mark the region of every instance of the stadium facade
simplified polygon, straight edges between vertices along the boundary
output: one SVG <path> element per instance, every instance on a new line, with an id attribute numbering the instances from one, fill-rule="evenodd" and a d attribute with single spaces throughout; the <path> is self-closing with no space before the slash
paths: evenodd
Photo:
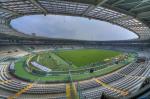
<path id="1" fill-rule="evenodd" d="M 36 38 L 26 34 L 18 32 L 18 31 L 13 29 L 10 25 L 11 20 L 25 15 L 29 15 L 44 14 L 44 15 L 51 14 L 65 15 L 74 16 L 86 17 L 90 19 L 92 18 L 93 19 L 106 21 L 120 26 L 129 30 L 132 31 L 137 34 L 139 38 L 137 39 L 129 40 L 133 42 L 147 40 L 149 40 L 150 36 L 149 37 L 150 31 L 149 26 L 149 13 L 150 15 L 149 8 L 149 0 L 99 0 L 1 0 L 0 3 L 0 25 L 1 41 L 4 41 L 8 39 L 8 41 L 13 42 L 28 42 L 32 39 L 36 40 L 37 41 L 39 40 L 44 41 L 51 40 L 49 39 L 40 37 L 36 37 Z"/>
<path id="2" fill-rule="evenodd" d="M 35 46 L 34 50 L 39 48 L 35 45 L 40 45 L 40 48 L 43 48 L 43 45 L 47 45 L 49 48 L 53 48 L 66 46 L 73 47 L 80 47 L 89 48 L 93 46 L 97 48 L 101 48 L 106 47 L 106 49 L 110 49 L 133 52 L 137 52 L 139 56 L 139 60 L 144 60 L 144 62 L 138 63 L 136 61 L 122 68 L 111 75 L 109 75 L 98 78 L 93 79 L 88 82 L 80 82 L 82 92 L 81 99 L 98 99 L 102 98 L 107 99 L 113 99 L 114 97 L 118 97 L 121 99 L 125 98 L 132 99 L 136 98 L 146 93 L 150 88 L 146 86 L 149 84 L 150 66 L 150 56 L 149 52 L 150 40 L 150 0 L 0 0 L 0 43 L 2 52 L 0 56 L 0 65 L 3 67 L 0 67 L 0 77 L 2 89 L 0 87 L 0 97 L 4 98 L 12 99 L 16 97 L 19 99 L 30 99 L 34 98 L 45 99 L 79 99 L 77 98 L 72 98 L 69 96 L 67 96 L 68 92 L 68 89 L 71 85 L 65 83 L 61 84 L 43 84 L 31 81 L 30 83 L 22 81 L 22 79 L 17 80 L 10 76 L 8 69 L 10 67 L 13 71 L 14 65 L 10 66 L 10 65 L 10 63 L 4 61 L 11 57 L 3 57 L 3 52 L 9 56 L 9 54 L 12 56 L 19 52 L 23 53 L 23 51 L 17 50 L 20 47 L 17 45 L 23 45 L 27 46 L 27 47 L 31 45 Z M 91 19 L 106 21 L 113 24 L 118 25 L 131 31 L 138 35 L 138 39 L 127 40 L 117 41 L 88 41 L 82 40 L 60 39 L 56 39 L 41 37 L 37 37 L 25 34 L 13 29 L 10 25 L 11 20 L 20 17 L 27 15 L 38 15 L 40 14 L 46 15 L 51 14 L 85 17 Z M 76 89 L 77 83 L 73 83 L 74 86 L 73 89 Z M 8 50 L 9 48 L 13 50 L 13 52 Z M 100 84 L 105 88 L 101 88 Z M 76 93 L 69 93 L 70 94 L 78 94 Z M 10 46 L 3 46 L 5 45 L 12 45 Z M 93 88 L 92 91 L 88 89 Z M 123 90 L 127 88 L 129 90 Z M 19 97 L 23 93 L 22 97 Z M 109 85 L 114 86 L 113 88 Z M 99 87 L 100 89 L 95 89 Z M 72 91 L 76 92 L 76 90 Z M 80 91 L 79 93 L 80 97 Z"/>

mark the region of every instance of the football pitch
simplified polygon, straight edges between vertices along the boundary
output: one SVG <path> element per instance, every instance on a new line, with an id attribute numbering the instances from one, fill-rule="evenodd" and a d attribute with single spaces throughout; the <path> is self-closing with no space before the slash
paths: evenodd
<path id="1" fill-rule="evenodd" d="M 36 61 L 42 64 L 43 66 L 43 64 L 49 68 L 52 68 L 52 70 L 60 71 L 64 70 L 65 73 L 67 69 L 68 71 L 68 66 L 70 66 L 66 63 L 71 62 L 74 66 L 78 66 L 75 68 L 70 68 L 73 69 L 77 69 L 78 71 L 78 68 L 83 66 L 89 64 L 96 62 L 103 62 L 105 58 L 109 59 L 111 58 L 122 54 L 122 52 L 108 50 L 90 49 L 81 49 L 77 50 L 65 50 L 49 51 L 37 53 L 31 60 L 32 61 Z M 68 81 L 68 74 L 59 74 L 43 76 L 35 75 L 30 72 L 29 73 L 26 69 L 26 63 L 29 58 L 29 55 L 23 57 L 15 63 L 15 73 L 14 73 L 17 77 L 30 80 L 33 81 L 39 79 L 42 81 L 59 82 L 64 81 Z M 72 75 L 72 79 L 75 80 L 82 80 L 90 78 L 96 76 L 101 76 L 112 72 L 126 65 L 134 60 L 134 56 L 131 54 L 132 55 L 125 60 L 126 61 L 125 63 L 113 64 L 111 65 L 96 71 L 93 73 L 83 73 L 82 75 L 74 73 Z"/>
<path id="2" fill-rule="evenodd" d="M 91 63 L 104 62 L 105 59 L 111 59 L 113 57 L 117 56 L 121 54 L 121 52 L 108 50 L 92 49 L 80 49 L 76 50 L 61 50 L 54 53 L 63 59 L 63 60 L 69 63 L 71 63 L 76 66 L 79 67 L 91 64 Z"/>

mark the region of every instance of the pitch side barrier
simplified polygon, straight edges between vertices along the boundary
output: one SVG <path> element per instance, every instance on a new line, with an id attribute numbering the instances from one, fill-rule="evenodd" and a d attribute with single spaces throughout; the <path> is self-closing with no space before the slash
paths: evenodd
<path id="1" fill-rule="evenodd" d="M 104 65 L 101 65 L 93 67 L 82 69 L 75 70 L 71 70 L 69 71 L 73 74 L 81 74 L 90 73 L 91 70 L 96 71 L 100 70 L 101 69 L 105 68 L 109 66 L 114 65 L 114 63 L 108 63 Z M 52 71 L 48 73 L 45 72 L 40 70 L 36 70 L 32 69 L 31 72 L 33 75 L 37 75 L 42 76 L 51 75 L 55 76 L 60 75 L 64 75 L 68 74 L 68 71 Z M 130 63 L 128 62 L 123 61 L 125 62 L 121 62 L 119 63 L 124 63 L 124 65 L 126 65 Z M 25 67 L 28 68 L 28 66 Z"/>
<path id="2" fill-rule="evenodd" d="M 40 71 L 30 71 L 30 73 L 32 73 L 34 75 L 38 75 L 42 77 L 45 76 L 57 76 L 64 75 L 66 78 L 63 80 L 57 80 L 58 84 L 60 81 L 60 83 L 65 82 L 69 82 L 68 78 L 67 78 L 69 74 L 68 75 L 68 71 L 63 72 L 65 71 L 53 71 L 48 74 L 44 72 Z M 90 69 L 92 68 L 85 68 L 87 69 L 74 70 L 70 70 L 70 72 L 73 76 L 77 76 L 81 74 L 82 74 L 86 73 L 84 74 L 90 73 Z M 124 66 L 122 65 L 127 65 L 128 64 L 132 61 L 132 62 L 136 60 L 136 58 L 135 60 L 136 55 L 132 55 L 132 57 L 135 57 L 131 59 L 133 60 L 130 60 L 128 59 L 124 61 L 120 62 L 121 63 L 119 64 L 123 66 L 118 66 L 120 67 L 118 69 L 122 67 Z M 33 80 L 19 77 L 20 76 L 15 75 L 15 73 L 11 72 L 14 76 L 20 79 L 27 81 L 33 82 Z M 102 70 L 102 67 L 100 66 L 96 66 L 94 69 L 94 71 Z M 39 82 L 50 83 L 54 83 L 57 81 L 41 81 Z M 26 70 L 27 70 L 27 66 L 26 61 L 24 61 L 23 65 Z M 88 76 L 88 77 L 83 79 L 82 77 L 82 80 L 86 80 L 87 79 L 92 78 L 92 76 Z M 102 75 L 100 74 L 96 74 L 95 77 Z M 103 67 L 103 68 L 107 66 L 106 65 L 106 63 Z M 109 67 L 110 65 L 111 64 L 107 64 Z M 110 73 L 113 71 L 108 72 Z"/>
<path id="3" fill-rule="evenodd" d="M 79 74 L 90 73 L 91 70 L 96 71 L 100 70 L 107 67 L 116 64 L 113 62 L 107 62 L 109 63 L 102 64 L 98 63 L 100 64 L 96 64 L 96 66 L 94 66 L 87 68 L 74 70 L 70 70 L 71 73 L 74 74 Z M 42 76 L 51 75 L 55 76 L 60 75 L 67 75 L 68 73 L 68 71 L 52 71 L 47 73 L 43 71 L 39 70 L 35 69 L 37 70 L 32 69 L 32 71 L 31 68 L 29 66 L 25 65 L 26 68 L 30 70 L 31 70 L 31 73 L 34 73 L 32 74 Z M 129 64 L 130 62 L 129 63 L 128 59 L 121 61 L 117 64 L 122 63 L 125 65 Z M 137 55 L 134 56 L 135 60 L 132 61 L 134 61 L 137 59 L 135 58 L 136 56 Z M 130 57 L 129 55 L 128 57 Z"/>

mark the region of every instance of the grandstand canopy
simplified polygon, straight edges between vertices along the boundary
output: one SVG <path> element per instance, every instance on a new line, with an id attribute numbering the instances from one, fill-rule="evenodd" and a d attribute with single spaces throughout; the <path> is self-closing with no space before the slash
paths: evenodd
<path id="1" fill-rule="evenodd" d="M 75 40 L 94 41 L 111 41 L 126 40 L 137 39 L 138 37 L 136 34 L 126 29 L 116 25 L 103 21 L 91 19 L 90 20 L 87 18 L 70 16 L 56 15 L 45 15 L 47 16 L 41 15 L 28 15 L 30 16 L 26 16 L 20 17 L 11 21 L 10 25 L 15 29 L 18 31 L 34 36 L 34 37 L 38 36 L 42 37 L 40 36 L 46 37 L 52 39 L 52 38 L 59 39 L 70 39 Z"/>
<path id="2" fill-rule="evenodd" d="M 20 33 L 9 26 L 9 24 L 12 19 L 26 15 L 45 14 L 43 15 L 52 14 L 65 15 L 74 16 L 78 16 L 96 19 L 106 21 L 123 27 L 139 35 L 139 40 L 145 40 L 150 38 L 150 28 L 149 30 L 150 24 L 150 10 L 149 12 L 150 6 L 150 0 L 0 0 L 0 29 L 0 33 L 18 36 L 27 37 L 28 37 L 26 34 Z"/>

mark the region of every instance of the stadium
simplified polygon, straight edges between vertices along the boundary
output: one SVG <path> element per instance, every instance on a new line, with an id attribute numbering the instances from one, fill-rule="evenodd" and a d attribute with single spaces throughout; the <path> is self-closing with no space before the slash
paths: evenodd
<path id="1" fill-rule="evenodd" d="M 150 52 L 150 0 L 0 0 L 0 99 L 150 99 Z M 103 21 L 119 26 L 135 33 L 139 37 L 136 39 L 123 40 L 101 41 L 78 40 L 72 39 L 50 38 L 39 36 L 30 35 L 18 31 L 10 25 L 11 21 L 22 16 L 35 15 L 42 15 L 46 16 L 50 14 L 57 15 L 74 16 Z"/>

